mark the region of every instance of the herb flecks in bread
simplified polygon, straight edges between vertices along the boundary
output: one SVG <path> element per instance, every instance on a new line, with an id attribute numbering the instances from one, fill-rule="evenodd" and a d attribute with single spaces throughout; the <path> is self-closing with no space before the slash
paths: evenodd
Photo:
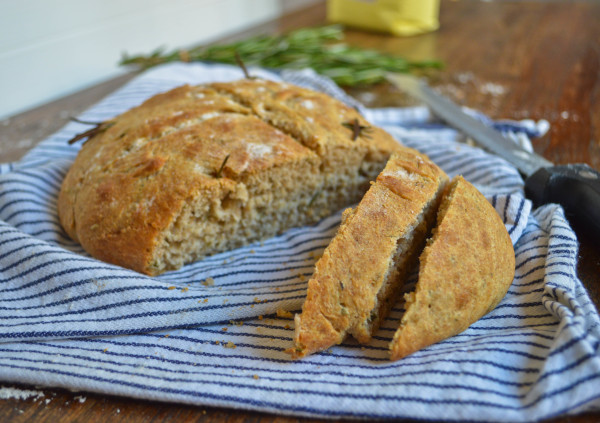
<path id="1" fill-rule="evenodd" d="M 433 235 L 420 258 L 419 276 L 415 291 L 406 295 L 405 313 L 390 345 L 392 360 L 400 359 L 432 344 L 462 332 L 484 315 L 493 310 L 505 295 L 514 277 L 515 265 L 514 250 L 509 236 L 502 221 L 492 206 L 476 188 L 460 176 L 452 180 L 442 201 Z"/>
<path id="2" fill-rule="evenodd" d="M 325 95 L 283 83 L 254 79 L 245 79 L 234 82 L 181 87 L 153 97 L 137 107 L 111 120 L 111 125 L 92 135 L 82 148 L 63 182 L 58 203 L 59 217 L 66 232 L 96 258 L 152 275 L 176 268 L 205 256 L 271 237 L 289 228 L 310 224 L 344 207 L 359 201 L 392 152 L 401 148 L 392 137 L 374 126 L 369 139 L 361 137 L 353 141 L 342 123 L 356 120 L 361 126 L 370 126 L 355 110 Z"/>
<path id="3" fill-rule="evenodd" d="M 446 175 L 426 157 L 411 149 L 404 148 L 392 156 L 383 171 L 355 209 L 349 209 L 344 212 L 342 223 L 337 233 L 315 266 L 315 271 L 309 282 L 307 296 L 301 314 L 295 315 L 295 329 L 294 346 L 289 351 L 295 359 L 330 347 L 343 341 L 347 334 L 352 334 L 360 343 L 367 343 L 396 300 L 408 272 L 415 263 L 418 255 L 423 248 L 426 236 L 434 222 L 440 196 L 447 179 Z"/>

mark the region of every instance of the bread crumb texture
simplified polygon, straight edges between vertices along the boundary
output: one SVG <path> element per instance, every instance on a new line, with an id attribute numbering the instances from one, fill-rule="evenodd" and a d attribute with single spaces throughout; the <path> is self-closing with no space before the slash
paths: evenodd
<path id="1" fill-rule="evenodd" d="M 288 229 L 312 223 L 358 201 L 384 166 L 391 153 L 402 148 L 389 134 L 374 126 L 367 136 L 353 137 L 352 130 L 343 125 L 357 118 L 360 125 L 370 126 L 355 110 L 326 95 L 286 84 L 257 79 L 246 79 L 234 82 L 180 87 L 151 98 L 139 106 L 113 119 L 107 129 L 86 141 L 62 184 L 58 202 L 59 218 L 66 232 L 95 258 L 151 275 L 156 275 L 213 254 L 271 237 Z"/>
<path id="2" fill-rule="evenodd" d="M 315 271 L 308 284 L 308 294 L 300 314 L 295 315 L 295 328 L 294 347 L 288 350 L 295 359 L 325 349 L 341 342 L 350 333 L 361 343 L 367 343 L 397 298 L 410 268 L 416 264 L 416 259 L 435 220 L 435 214 L 447 178 L 444 172 L 423 155 L 412 149 L 403 148 L 392 155 L 385 168 L 354 210 L 349 209 L 344 212 L 343 221 L 336 235 L 315 266 Z"/>
<path id="3" fill-rule="evenodd" d="M 473 185 L 458 176 L 449 184 L 438 213 L 437 225 L 420 258 L 419 276 L 415 291 L 406 295 L 405 313 L 390 345 L 392 360 L 397 360 L 435 343 L 464 331 L 473 323 L 496 307 L 506 293 L 514 277 L 515 261 L 513 246 L 503 223 L 493 207 Z"/>

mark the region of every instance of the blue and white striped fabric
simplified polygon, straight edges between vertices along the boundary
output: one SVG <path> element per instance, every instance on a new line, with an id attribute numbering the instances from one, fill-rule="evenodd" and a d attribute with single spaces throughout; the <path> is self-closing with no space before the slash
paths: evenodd
<path id="1" fill-rule="evenodd" d="M 387 346 L 402 314 L 402 304 L 397 304 L 370 345 L 362 346 L 352 341 L 294 363 L 283 351 L 292 344 L 293 320 L 276 316 L 277 309 L 300 310 L 314 262 L 333 236 L 340 221 L 339 213 L 313 226 L 295 229 L 268 241 L 214 256 L 153 279 L 91 258 L 59 228 L 55 202 L 63 178 L 79 148 L 65 141 L 88 127 L 72 122 L 36 147 L 19 163 L 0 165 L 0 380 L 183 403 L 261 410 L 277 413 L 327 417 L 448 419 L 453 420 L 528 421 L 600 407 L 600 319 L 575 272 L 578 243 L 559 206 L 548 205 L 533 211 L 523 195 L 523 182 L 516 170 L 502 160 L 456 141 L 460 136 L 453 129 L 431 121 L 425 108 L 370 110 L 356 104 L 374 124 L 382 125 L 401 142 L 425 152 L 450 175 L 462 174 L 484 193 L 504 220 L 516 249 L 516 275 L 509 292 L 497 308 L 461 334 L 394 363 L 388 360 Z M 83 120 L 100 121 L 113 117 L 154 94 L 184 84 L 241 78 L 240 70 L 221 65 L 173 64 L 148 71 L 80 116 Z M 253 73 L 319 89 L 352 103 L 334 84 L 309 72 L 286 72 L 276 75 L 254 69 Z M 508 130 L 523 134 L 533 128 L 513 121 Z"/>

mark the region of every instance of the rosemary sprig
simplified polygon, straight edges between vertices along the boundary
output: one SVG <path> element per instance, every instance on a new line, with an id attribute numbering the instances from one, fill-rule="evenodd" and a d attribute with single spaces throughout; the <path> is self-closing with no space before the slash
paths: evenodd
<path id="1" fill-rule="evenodd" d="M 70 120 L 77 122 L 82 124 L 93 125 L 94 127 L 81 133 L 77 134 L 72 138 L 68 140 L 68 144 L 72 144 L 82 139 L 86 139 L 84 143 L 88 140 L 97 135 L 105 131 L 115 124 L 114 122 L 110 122 L 106 121 L 102 122 L 93 122 L 80 120 L 74 117 L 71 117 Z"/>
<path id="2" fill-rule="evenodd" d="M 166 53 L 162 47 L 147 55 L 123 56 L 120 65 L 133 65 L 143 69 L 167 62 L 178 61 L 210 61 L 237 64 L 236 54 L 244 58 L 246 65 L 283 69 L 295 69 L 312 68 L 318 72 L 331 78 L 340 85 L 374 84 L 383 81 L 387 72 L 398 72 L 405 73 L 424 68 L 439 68 L 443 65 L 438 61 L 410 61 L 398 56 L 386 54 L 376 51 L 350 46 L 344 43 L 344 33 L 338 25 L 301 29 L 277 36 L 260 35 L 229 44 L 196 47 L 188 50 L 177 50 Z"/>
<path id="3" fill-rule="evenodd" d="M 360 136 L 369 139 L 371 138 L 370 133 L 373 129 L 369 126 L 361 125 L 356 117 L 353 121 L 349 122 L 342 123 L 343 126 L 347 128 L 352 130 L 352 140 L 354 141 Z"/>

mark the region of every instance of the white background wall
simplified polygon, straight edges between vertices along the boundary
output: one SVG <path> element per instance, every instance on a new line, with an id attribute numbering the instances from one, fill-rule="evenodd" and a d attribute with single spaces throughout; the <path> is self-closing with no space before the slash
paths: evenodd
<path id="1" fill-rule="evenodd" d="M 315 0 L 0 0 L 0 118 L 10 116 L 115 76 L 125 70 L 116 66 L 123 52 L 134 53 L 146 53 L 160 46 L 171 48 L 184 47 L 212 41 L 229 34 L 275 18 L 296 8 L 315 2 Z"/>

